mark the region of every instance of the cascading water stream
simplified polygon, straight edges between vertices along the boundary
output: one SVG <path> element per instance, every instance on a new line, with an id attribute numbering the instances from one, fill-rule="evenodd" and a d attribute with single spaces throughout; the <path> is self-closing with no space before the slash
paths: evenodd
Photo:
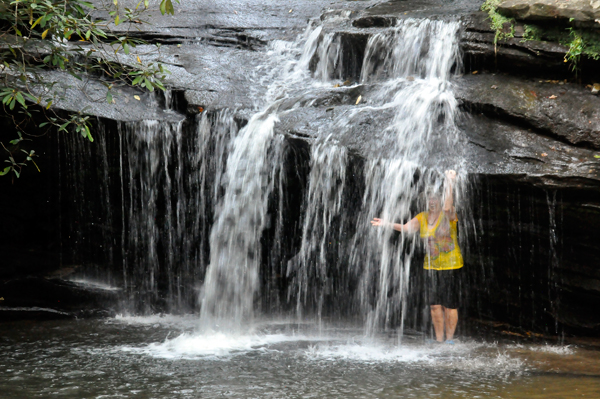
<path id="1" fill-rule="evenodd" d="M 299 259 L 293 261 L 299 265 L 294 289 L 298 294 L 298 314 L 303 315 L 303 306 L 316 307 L 316 314 L 320 317 L 327 271 L 336 267 L 326 262 L 331 247 L 322 244 L 330 241 L 332 233 L 328 232 L 333 218 L 341 219 L 337 226 L 353 226 L 354 238 L 346 241 L 346 248 L 337 248 L 349 273 L 347 279 L 356 279 L 356 288 L 346 300 L 354 304 L 365 318 L 367 335 L 391 324 L 391 319 L 400 312 L 400 327 L 404 321 L 411 264 L 415 251 L 416 240 L 394 240 L 392 229 L 373 229 L 368 221 L 377 216 L 389 221 L 406 221 L 415 214 L 419 194 L 427 188 L 441 189 L 443 167 L 459 169 L 461 161 L 459 133 L 455 125 L 456 101 L 452 93 L 450 80 L 452 68 L 458 64 L 458 22 L 450 22 L 408 19 L 400 22 L 398 27 L 374 35 L 368 40 L 361 77 L 366 105 L 351 109 L 338 116 L 330 127 L 335 137 L 343 137 L 363 116 L 391 111 L 393 116 L 384 131 L 394 145 L 365 163 L 363 173 L 365 188 L 360 209 L 348 209 L 340 205 L 344 184 L 345 157 L 338 157 L 332 166 L 335 144 L 313 146 L 304 233 Z M 325 34 L 323 44 L 330 52 L 321 50 L 317 76 L 323 79 L 329 67 L 320 64 L 325 60 L 334 64 L 339 57 L 339 49 L 334 40 Z M 307 300 L 307 276 L 318 277 L 311 300 Z M 321 169 L 329 172 L 325 180 Z M 316 229 L 317 221 L 323 224 Z"/>
<path id="2" fill-rule="evenodd" d="M 271 140 L 273 136 L 273 127 L 277 117 L 268 110 L 253 117 L 248 124 L 232 142 L 232 151 L 227 158 L 227 168 L 224 176 L 226 180 L 225 195 L 216 210 L 215 221 L 211 231 L 210 242 L 210 262 L 205 279 L 202 296 L 201 325 L 206 326 L 216 323 L 229 324 L 227 328 L 237 328 L 243 320 L 251 319 L 254 306 L 253 298 L 257 285 L 260 256 L 259 240 L 266 221 L 266 211 L 274 177 L 268 172 L 276 170 L 278 158 L 276 154 L 269 163 Z"/>
<path id="3" fill-rule="evenodd" d="M 258 288 L 258 271 L 260 263 L 260 239 L 267 222 L 267 211 L 268 203 L 281 162 L 283 146 L 283 136 L 274 136 L 274 126 L 278 120 L 278 114 L 294 106 L 297 101 L 287 92 L 308 77 L 308 65 L 317 47 L 321 27 L 311 27 L 293 44 L 277 41 L 271 45 L 269 66 L 271 70 L 269 74 L 271 82 L 265 96 L 267 107 L 253 116 L 232 142 L 227 159 L 223 185 L 225 193 L 216 210 L 214 223 L 210 235 L 210 260 L 200 297 L 201 307 L 200 324 L 203 329 L 217 328 L 240 332 L 241 327 L 253 318 L 254 298 Z"/>

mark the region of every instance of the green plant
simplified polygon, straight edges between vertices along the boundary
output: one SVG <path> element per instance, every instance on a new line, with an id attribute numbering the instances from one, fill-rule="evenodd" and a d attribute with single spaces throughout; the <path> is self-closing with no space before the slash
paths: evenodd
<path id="1" fill-rule="evenodd" d="M 487 0 L 481 5 L 481 10 L 488 13 L 488 18 L 490 22 L 491 27 L 495 32 L 494 44 L 496 45 L 499 40 L 503 40 L 514 37 L 514 29 L 515 19 L 506 17 L 497 12 L 497 6 L 504 0 Z M 508 32 L 507 33 L 505 24 L 509 24 Z"/>
<path id="2" fill-rule="evenodd" d="M 565 62 L 570 62 L 571 69 L 575 74 L 579 73 L 581 57 L 584 56 L 589 59 L 600 60 L 600 33 L 593 30 L 589 30 L 560 26 L 543 26 L 532 24 L 527 24 L 524 28 L 524 41 L 530 40 L 547 41 L 557 42 L 568 48 L 565 57 Z"/>
<path id="3" fill-rule="evenodd" d="M 579 64 L 581 56 L 584 51 L 584 41 L 580 32 L 569 27 L 570 33 L 570 40 L 568 44 L 569 49 L 565 55 L 565 62 L 568 60 L 571 64 L 571 69 L 577 74 L 579 68 Z"/>
<path id="4" fill-rule="evenodd" d="M 149 10 L 149 0 L 141 0 L 134 9 L 120 6 L 117 0 L 107 3 L 97 2 L 100 6 L 81 0 L 4 0 L 0 5 L 0 97 L 5 115 L 11 118 L 19 137 L 6 144 L 0 143 L 9 158 L 4 161 L 9 165 L 0 169 L 0 175 L 6 175 L 12 171 L 17 178 L 28 161 L 34 163 L 35 151 L 23 151 L 19 145 L 33 137 L 24 130 L 32 120 L 43 120 L 35 127 L 48 129 L 54 127 L 59 131 L 72 130 L 93 141 L 90 118 L 84 111 L 65 116 L 54 111 L 52 105 L 62 98 L 60 92 L 54 89 L 56 82 L 46 80 L 44 74 L 51 70 L 63 71 L 82 81 L 83 75 L 100 75 L 107 92 L 103 101 L 114 103 L 112 89 L 118 84 L 138 86 L 146 90 L 165 89 L 162 82 L 169 72 L 159 63 L 143 63 L 139 55 L 131 62 L 130 51 L 144 41 L 130 37 L 129 31 L 117 30 L 119 24 L 128 23 L 130 29 L 143 22 L 143 17 Z M 162 14 L 174 14 L 172 0 L 161 0 L 159 9 Z M 100 12 L 110 15 L 110 20 L 98 20 L 94 18 Z M 22 152 L 27 155 L 18 158 Z"/>

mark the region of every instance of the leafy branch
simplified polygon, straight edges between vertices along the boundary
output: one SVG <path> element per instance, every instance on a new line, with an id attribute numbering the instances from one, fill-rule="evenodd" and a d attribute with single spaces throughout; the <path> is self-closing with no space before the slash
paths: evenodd
<path id="1" fill-rule="evenodd" d="M 47 76 L 50 71 L 57 71 L 67 73 L 81 81 L 92 75 L 99 76 L 107 91 L 102 101 L 115 104 L 112 89 L 118 85 L 138 86 L 146 91 L 165 90 L 163 81 L 169 72 L 158 62 L 143 63 L 139 53 L 131 63 L 131 50 L 147 42 L 130 37 L 130 30 L 145 22 L 143 17 L 149 10 L 149 0 L 140 0 L 134 8 L 121 7 L 118 0 L 101 4 L 100 8 L 85 0 L 8 0 L 0 3 L 0 97 L 5 115 L 11 117 L 19 136 L 7 145 L 0 143 L 7 157 L 8 166 L 0 170 L 0 176 L 12 172 L 19 178 L 23 167 L 29 162 L 34 163 L 35 151 L 19 150 L 22 141 L 35 137 L 23 128 L 30 122 L 35 121 L 34 114 L 41 115 L 43 121 L 35 128 L 53 127 L 60 131 L 73 131 L 93 141 L 90 116 L 82 112 L 65 116 L 54 111 L 54 106 L 63 99 L 63 95 L 54 86 L 58 83 Z M 174 14 L 173 0 L 161 0 L 159 9 L 162 14 Z M 100 12 L 110 16 L 109 20 L 95 19 Z M 129 27 L 124 33 L 115 27 L 126 23 Z M 158 44 L 154 51 L 160 51 Z"/>

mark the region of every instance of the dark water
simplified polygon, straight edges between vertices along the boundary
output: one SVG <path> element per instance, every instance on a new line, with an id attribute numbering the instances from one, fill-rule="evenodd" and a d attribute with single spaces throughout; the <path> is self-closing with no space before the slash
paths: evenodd
<path id="1" fill-rule="evenodd" d="M 571 346 L 533 345 L 512 345 L 478 342 L 466 339 L 453 346 L 428 344 L 422 337 L 407 336 L 400 344 L 395 337 L 380 336 L 367 341 L 360 330 L 346 328 L 318 329 L 308 324 L 303 326 L 285 323 L 257 324 L 244 335 L 196 334 L 197 317 L 153 317 L 142 318 L 124 317 L 95 321 L 59 321 L 10 323 L 1 325 L 0 398 L 40 398 L 55 397 L 78 398 L 325 398 L 551 398 L 600 397 L 600 353 Z"/>

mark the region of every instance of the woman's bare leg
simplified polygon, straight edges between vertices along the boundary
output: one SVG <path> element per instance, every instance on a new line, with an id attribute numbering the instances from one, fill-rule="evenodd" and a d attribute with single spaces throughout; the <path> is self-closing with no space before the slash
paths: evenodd
<path id="1" fill-rule="evenodd" d="M 458 320 L 458 314 L 457 309 L 443 308 L 444 312 L 445 324 L 446 340 L 452 340 L 454 335 Z"/>
<path id="2" fill-rule="evenodd" d="M 431 305 L 431 313 L 432 321 L 436 335 L 436 339 L 439 343 L 444 341 L 444 313 L 443 309 L 441 305 Z"/>

